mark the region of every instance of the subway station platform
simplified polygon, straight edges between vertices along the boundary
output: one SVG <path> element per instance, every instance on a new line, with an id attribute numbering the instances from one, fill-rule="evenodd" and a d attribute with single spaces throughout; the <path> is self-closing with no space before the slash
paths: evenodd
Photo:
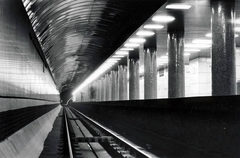
<path id="1" fill-rule="evenodd" d="M 236 131 L 240 131 L 239 116 L 240 107 L 239 109 L 240 96 L 222 96 L 220 97 L 203 97 L 187 98 L 173 99 L 151 100 L 120 101 L 110 102 L 84 102 L 74 103 L 68 108 L 74 108 L 97 122 L 133 144 L 138 148 L 150 155 L 149 157 L 236 157 L 240 156 L 238 148 L 240 145 L 240 134 Z M 63 115 L 61 111 L 53 125 L 53 129 L 48 136 L 44 144 L 44 149 L 40 156 L 41 157 L 54 156 L 63 157 L 69 154 L 66 138 L 62 141 L 64 137 L 62 131 Z M 77 152 L 83 154 L 88 151 L 84 148 L 79 147 Z M 70 121 L 74 121 L 78 118 L 72 112 Z M 97 140 L 90 140 L 93 142 Z"/>
<path id="2" fill-rule="evenodd" d="M 240 0 L 106 0 L 0 0 L 0 158 L 77 157 L 150 158 L 161 157 L 240 157 L 240 126 L 239 122 L 240 84 Z"/>

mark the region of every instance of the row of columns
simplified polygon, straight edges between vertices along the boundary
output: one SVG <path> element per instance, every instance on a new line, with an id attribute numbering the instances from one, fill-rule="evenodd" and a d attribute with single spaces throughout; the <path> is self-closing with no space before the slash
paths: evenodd
<path id="1" fill-rule="evenodd" d="M 212 96 L 221 95 L 236 95 L 235 51 L 235 34 L 234 29 L 235 13 L 234 9 L 235 1 L 212 0 L 211 5 L 212 15 L 211 13 L 212 43 Z M 121 60 L 117 68 L 110 70 L 112 71 L 97 81 L 98 91 L 97 101 L 120 100 L 128 100 L 127 88 L 129 88 L 129 97 L 130 100 L 139 99 L 139 48 L 129 52 L 129 57 Z M 184 46 L 184 16 L 181 11 L 171 12 L 175 18 L 175 21 L 168 24 L 168 81 L 169 79 L 168 85 L 169 89 L 168 94 L 169 98 L 184 97 L 185 93 Z M 147 39 L 143 46 L 144 56 L 144 99 L 157 99 L 157 73 L 156 54 L 157 48 L 156 43 L 156 34 Z M 129 87 L 127 84 L 127 76 L 128 64 L 129 66 Z"/>

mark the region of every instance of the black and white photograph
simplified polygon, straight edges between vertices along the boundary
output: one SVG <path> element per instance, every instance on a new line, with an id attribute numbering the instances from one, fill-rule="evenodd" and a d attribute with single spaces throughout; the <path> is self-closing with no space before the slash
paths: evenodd
<path id="1" fill-rule="evenodd" d="M 240 0 L 0 0 L 0 158 L 240 158 Z"/>

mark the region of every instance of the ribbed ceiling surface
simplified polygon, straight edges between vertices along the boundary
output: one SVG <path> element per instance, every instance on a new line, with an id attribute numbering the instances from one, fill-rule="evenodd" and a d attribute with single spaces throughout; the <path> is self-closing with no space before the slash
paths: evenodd
<path id="1" fill-rule="evenodd" d="M 22 0 L 27 12 L 37 37 L 41 46 L 58 88 L 60 92 L 72 89 L 79 84 L 109 56 L 142 24 L 146 20 L 158 9 L 167 0 L 86 0 Z"/>

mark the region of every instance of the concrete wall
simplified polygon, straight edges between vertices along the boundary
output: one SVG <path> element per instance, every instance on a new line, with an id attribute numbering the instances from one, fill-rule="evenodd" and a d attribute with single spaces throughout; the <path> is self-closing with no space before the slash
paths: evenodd
<path id="1" fill-rule="evenodd" d="M 44 105 L 50 107 L 49 104 L 59 103 L 59 93 L 49 72 L 39 54 L 41 51 L 40 47 L 21 0 L 0 0 L 0 114 L 2 113 L 14 111 L 24 108 L 31 107 L 38 108 L 35 106 Z M 32 158 L 38 156 L 43 148 L 43 142 L 50 131 L 53 123 L 59 111 L 60 107 L 58 107 L 46 114 L 40 117 L 36 120 L 32 122 L 28 120 L 21 120 L 16 116 L 14 123 L 8 124 L 8 118 L 0 124 L 1 127 L 19 126 L 18 121 L 26 121 L 27 126 L 25 126 L 11 135 L 6 139 L 0 143 L 0 157 L 4 157 L 8 158 L 15 157 L 28 157 Z M 30 114 L 34 115 L 36 114 L 32 113 Z"/>
<path id="2" fill-rule="evenodd" d="M 0 0 L 0 63 L 0 112 L 5 110 L 21 108 L 27 106 L 32 106 L 46 104 L 51 104 L 59 102 L 59 94 L 54 83 L 52 78 L 48 70 L 44 65 L 39 55 L 40 49 L 38 42 L 35 36 L 26 12 L 21 1 L 22 0 Z"/>
<path id="3" fill-rule="evenodd" d="M 57 106 L 56 108 L 45 114 L 29 124 L 12 135 L 6 139 L 2 142 L 0 142 L 0 157 L 3 158 L 38 158 L 42 151 L 44 142 L 47 137 L 48 133 L 52 130 L 52 126 L 61 108 L 61 106 Z"/>

